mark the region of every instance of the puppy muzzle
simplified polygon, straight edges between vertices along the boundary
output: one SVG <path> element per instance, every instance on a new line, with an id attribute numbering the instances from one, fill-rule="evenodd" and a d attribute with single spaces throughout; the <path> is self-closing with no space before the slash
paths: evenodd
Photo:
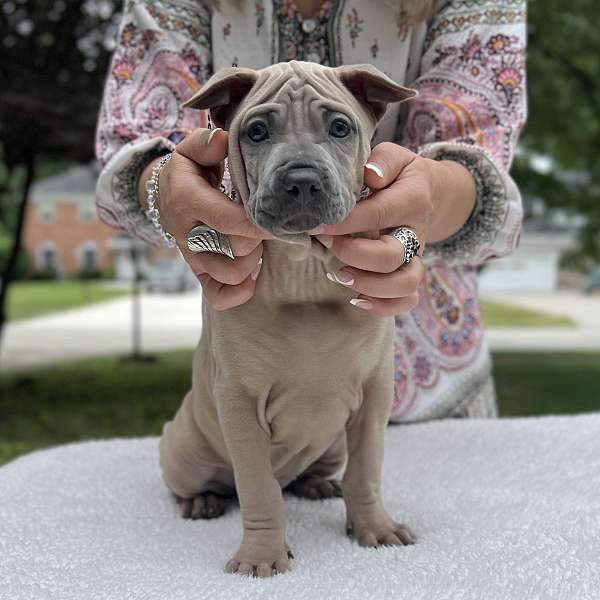
<path id="1" fill-rule="evenodd" d="M 345 215 L 346 211 L 340 197 L 332 189 L 329 174 L 324 170 L 314 166 L 302 165 L 277 170 L 274 174 L 269 186 L 271 193 L 256 199 L 255 218 L 257 225 L 273 233 L 294 233 L 305 232 L 324 224 L 333 224 L 339 222 Z"/>

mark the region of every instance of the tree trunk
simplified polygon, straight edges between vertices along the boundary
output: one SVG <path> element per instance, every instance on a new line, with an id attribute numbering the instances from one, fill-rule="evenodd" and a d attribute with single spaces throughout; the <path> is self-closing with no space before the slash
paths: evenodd
<path id="1" fill-rule="evenodd" d="M 0 275 L 0 344 L 1 346 L 3 329 L 6 321 L 6 314 L 8 291 L 15 275 L 21 244 L 30 190 L 34 178 L 35 166 L 35 157 L 31 157 L 25 166 L 25 179 L 22 186 L 21 192 L 21 196 L 17 218 L 14 229 L 13 241 L 10 253 Z"/>

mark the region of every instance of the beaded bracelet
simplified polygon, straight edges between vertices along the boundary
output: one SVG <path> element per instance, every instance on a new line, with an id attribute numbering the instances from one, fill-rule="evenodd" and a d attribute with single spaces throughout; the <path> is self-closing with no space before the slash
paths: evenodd
<path id="1" fill-rule="evenodd" d="M 156 202 L 159 197 L 159 177 L 162 170 L 172 157 L 172 152 L 164 156 L 152 170 L 151 176 L 145 184 L 147 205 L 146 215 L 156 230 L 164 239 L 169 247 L 174 247 L 176 243 L 174 236 L 165 230 L 162 226 L 160 220 L 160 214 L 156 205 Z"/>

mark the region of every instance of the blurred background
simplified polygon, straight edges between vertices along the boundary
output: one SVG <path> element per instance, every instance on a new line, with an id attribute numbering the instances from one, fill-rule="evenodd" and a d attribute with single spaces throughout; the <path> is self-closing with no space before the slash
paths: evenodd
<path id="1" fill-rule="evenodd" d="M 155 434 L 176 409 L 190 382 L 191 352 L 200 334 L 202 293 L 176 252 L 152 249 L 100 223 L 94 208 L 94 191 L 98 168 L 93 159 L 94 128 L 104 80 L 118 30 L 120 2 L 105 0 L 0 0 L 0 464 L 31 449 L 83 438 Z M 529 120 L 512 170 L 524 194 L 526 217 L 520 247 L 511 257 L 487 265 L 480 274 L 484 316 L 492 348 L 501 415 L 511 416 L 600 410 L 600 38 L 597 32 L 600 4 L 591 0 L 543 0 L 529 3 Z"/>

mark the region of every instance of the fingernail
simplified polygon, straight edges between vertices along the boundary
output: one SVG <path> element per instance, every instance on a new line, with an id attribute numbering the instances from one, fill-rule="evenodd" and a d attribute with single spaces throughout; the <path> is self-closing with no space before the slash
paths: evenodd
<path id="1" fill-rule="evenodd" d="M 257 266 L 251 274 L 251 278 L 256 281 L 259 275 L 263 261 L 263 260 L 262 256 L 259 260 L 259 261 Z"/>
<path id="2" fill-rule="evenodd" d="M 365 168 L 375 173 L 379 178 L 383 178 L 384 174 L 384 171 L 382 167 L 375 163 L 369 162 L 365 164 Z"/>
<path id="3" fill-rule="evenodd" d="M 371 310 L 372 308 L 372 304 L 370 301 L 362 299 L 355 298 L 350 300 L 350 303 L 354 306 L 355 306 L 364 310 Z"/>
<path id="4" fill-rule="evenodd" d="M 336 274 L 336 273 L 327 272 L 326 275 L 329 280 L 333 282 L 348 286 L 354 285 L 354 277 L 348 273 L 340 272 Z"/>
<path id="5" fill-rule="evenodd" d="M 333 236 L 327 235 L 317 235 L 316 237 L 322 245 L 326 247 L 327 248 L 331 248 L 333 244 Z"/>
<path id="6" fill-rule="evenodd" d="M 212 129 L 208 139 L 208 145 L 210 145 L 216 133 L 220 131 L 223 131 L 223 129 L 219 127 Z"/>
<path id="7" fill-rule="evenodd" d="M 308 231 L 309 234 L 311 235 L 315 235 L 315 236 L 322 233 L 324 231 L 325 227 L 322 225 L 320 226 Z"/>

